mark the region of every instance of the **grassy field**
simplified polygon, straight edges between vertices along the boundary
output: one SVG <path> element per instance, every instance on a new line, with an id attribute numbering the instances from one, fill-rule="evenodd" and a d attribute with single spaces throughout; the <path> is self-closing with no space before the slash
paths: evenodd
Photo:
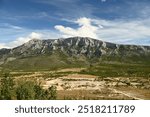
<path id="1" fill-rule="evenodd" d="M 95 75 L 101 77 L 137 77 L 150 78 L 150 66 L 149 64 L 145 65 L 147 64 L 136 64 L 120 63 L 102 63 L 98 64 L 92 65 L 85 70 L 83 70 L 79 73 L 84 74 L 88 74 Z"/>

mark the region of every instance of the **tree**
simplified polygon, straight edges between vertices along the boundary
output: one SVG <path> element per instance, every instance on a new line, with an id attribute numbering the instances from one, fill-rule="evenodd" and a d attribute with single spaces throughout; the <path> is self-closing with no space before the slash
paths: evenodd
<path id="1" fill-rule="evenodd" d="M 12 79 L 9 75 L 9 73 L 4 74 L 4 76 L 5 77 L 1 78 L 0 93 L 0 99 L 5 100 L 11 100 L 13 98 L 13 94 L 14 84 L 13 77 Z"/>
<path id="2" fill-rule="evenodd" d="M 48 88 L 48 91 L 50 95 L 48 99 L 52 99 L 53 100 L 57 98 L 57 94 L 56 87 L 54 86 L 52 86 Z"/>
<path id="3" fill-rule="evenodd" d="M 21 85 L 20 83 L 18 87 L 17 85 L 16 92 L 17 101 L 18 100 L 33 100 L 34 98 L 35 93 L 33 87 L 34 89 L 34 83 L 30 81 L 25 81 L 27 82 L 23 82 Z"/>
<path id="4" fill-rule="evenodd" d="M 34 87 L 35 95 L 35 99 L 42 100 L 40 99 L 45 100 L 53 100 L 57 98 L 57 96 L 56 87 L 52 86 L 47 89 L 47 90 L 42 88 L 40 85 L 35 85 Z"/>
<path id="5" fill-rule="evenodd" d="M 0 79 L 0 100 L 9 100 L 13 99 L 22 100 L 45 100 L 56 99 L 57 95 L 56 91 L 56 87 L 52 86 L 47 89 L 43 89 L 43 87 L 39 84 L 38 84 L 35 82 L 31 81 L 27 81 L 19 80 L 19 82 L 15 81 L 14 83 L 14 79 L 9 76 L 11 75 L 7 74 L 3 74 L 5 75 Z"/>
<path id="6" fill-rule="evenodd" d="M 45 90 L 43 89 L 42 88 L 40 85 L 35 85 L 34 87 L 35 95 L 34 99 L 38 100 L 45 99 L 46 99 L 45 96 L 46 98 L 45 94 Z"/>
<path id="7" fill-rule="evenodd" d="M 16 96 L 18 100 L 45 100 L 56 99 L 57 96 L 56 89 L 54 86 L 52 86 L 46 90 L 47 89 L 43 89 L 41 85 L 30 81 L 26 81 L 28 82 L 25 82 L 21 84 L 20 83 L 16 90 Z"/>

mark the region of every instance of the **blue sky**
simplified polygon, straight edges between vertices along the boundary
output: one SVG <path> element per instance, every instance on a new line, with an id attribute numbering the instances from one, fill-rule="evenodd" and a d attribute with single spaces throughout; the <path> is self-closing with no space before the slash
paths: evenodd
<path id="1" fill-rule="evenodd" d="M 98 39 L 115 43 L 124 44 L 150 45 L 150 0 L 0 0 L 0 48 L 9 47 L 14 47 L 26 42 L 33 38 L 42 39 L 53 39 L 57 38 L 79 36 L 96 38 Z"/>

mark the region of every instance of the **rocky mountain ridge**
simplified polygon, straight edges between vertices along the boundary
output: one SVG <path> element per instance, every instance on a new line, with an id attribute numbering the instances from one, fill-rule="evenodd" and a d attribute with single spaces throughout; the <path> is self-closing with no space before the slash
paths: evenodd
<path id="1" fill-rule="evenodd" d="M 56 39 L 40 40 L 34 39 L 20 46 L 16 47 L 12 49 L 1 49 L 0 52 L 0 63 L 2 64 L 9 61 L 12 61 L 19 58 L 26 57 L 44 55 L 51 55 L 56 52 L 58 52 L 65 55 L 69 57 L 77 57 L 77 58 L 82 56 L 89 59 L 96 58 L 98 59 L 110 57 L 111 58 L 117 58 L 115 57 L 123 58 L 135 56 L 136 57 L 149 57 L 150 55 L 150 46 L 145 46 L 127 45 L 123 45 L 115 44 L 94 39 L 86 37 L 71 37 L 73 38 L 60 39 Z"/>

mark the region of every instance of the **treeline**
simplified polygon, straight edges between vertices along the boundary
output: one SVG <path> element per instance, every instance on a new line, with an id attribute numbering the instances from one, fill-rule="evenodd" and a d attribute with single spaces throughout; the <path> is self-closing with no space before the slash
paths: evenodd
<path id="1" fill-rule="evenodd" d="M 56 87 L 52 86 L 47 89 L 43 89 L 41 85 L 35 82 L 31 81 L 22 81 L 18 82 L 14 81 L 15 80 L 8 75 L 10 74 L 3 74 L 5 75 L 1 78 L 0 79 L 0 100 L 53 100 L 57 98 L 57 96 Z"/>

